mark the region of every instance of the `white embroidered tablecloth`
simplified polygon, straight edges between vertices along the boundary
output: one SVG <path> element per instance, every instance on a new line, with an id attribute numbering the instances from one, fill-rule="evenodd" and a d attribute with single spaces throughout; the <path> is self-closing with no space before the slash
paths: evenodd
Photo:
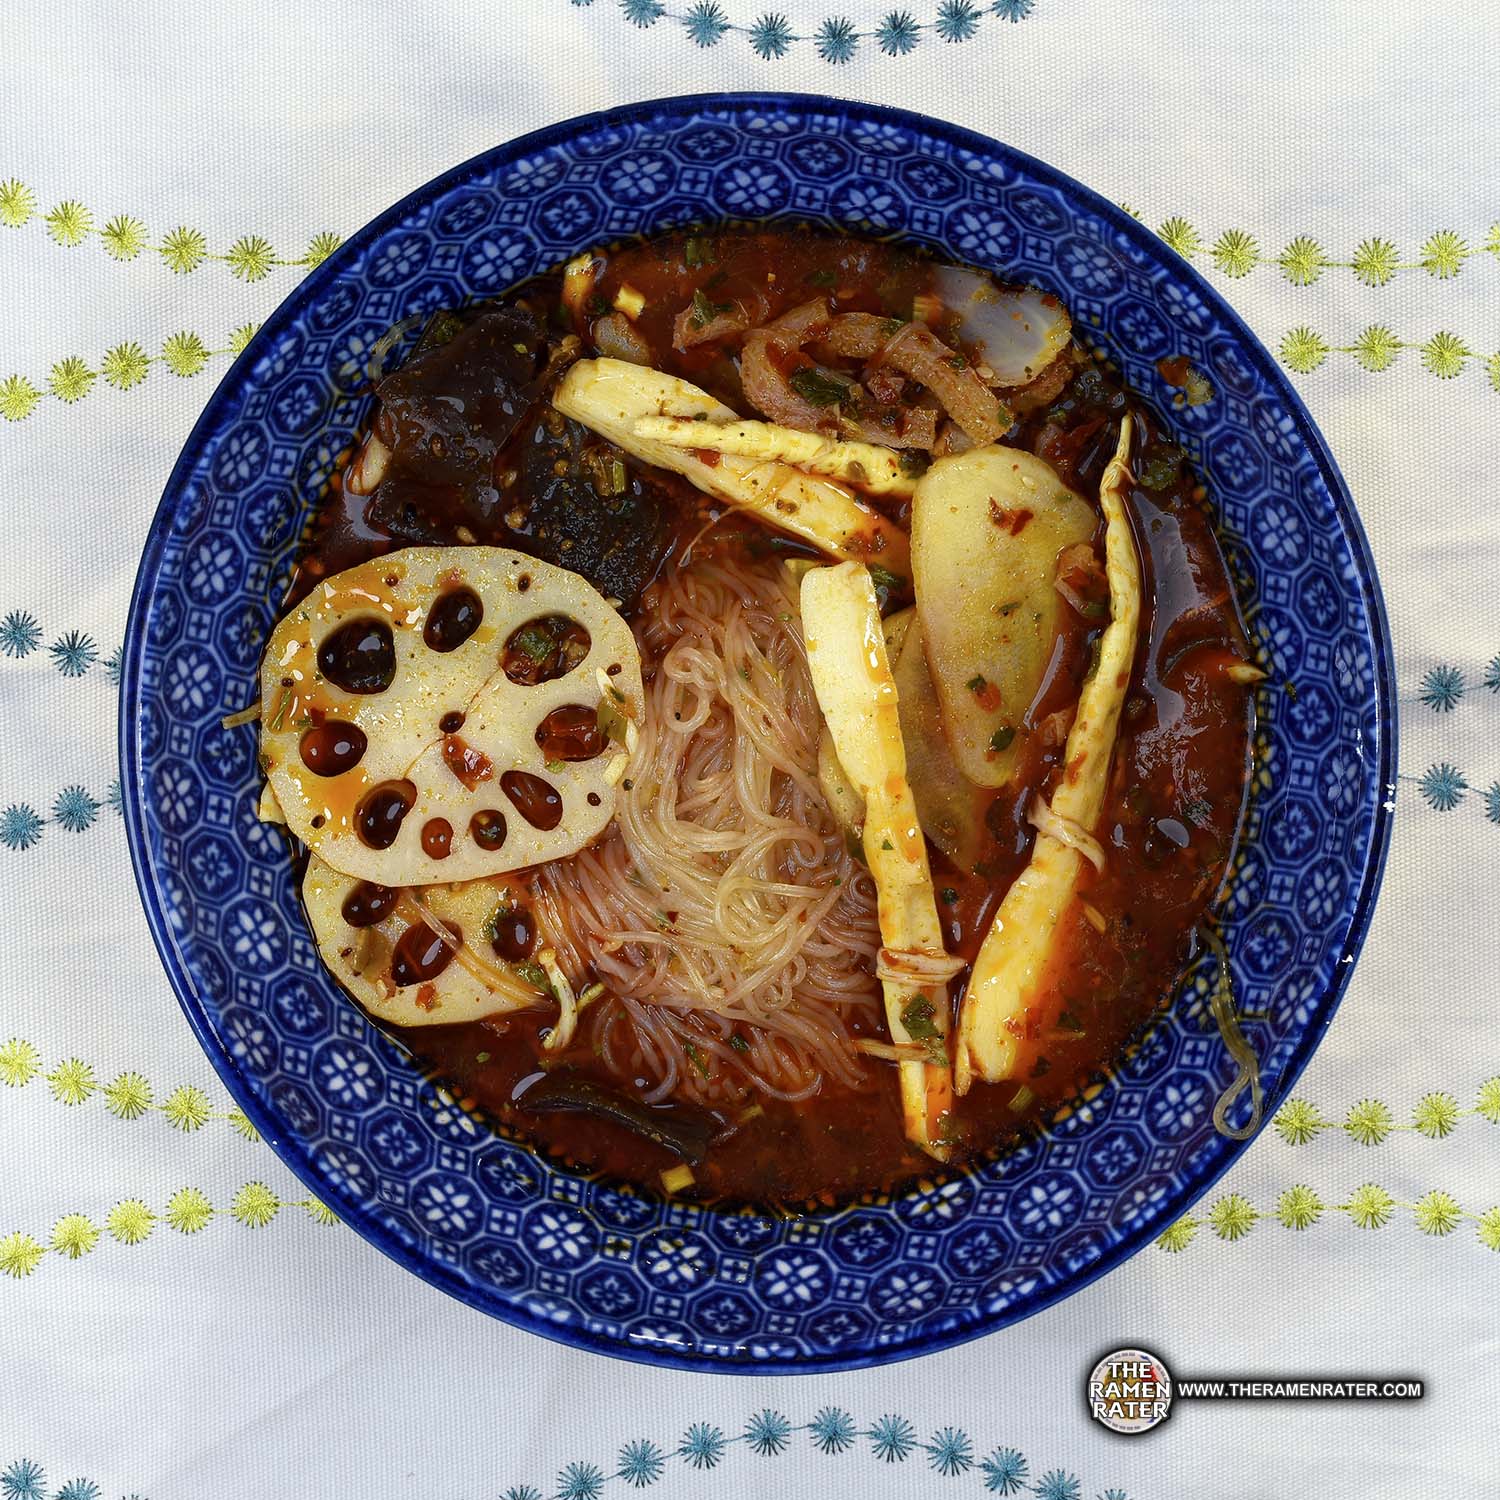
<path id="1" fill-rule="evenodd" d="M 34 1 L 6 11 L 0 61 L 0 845 L 5 933 L 0 1043 L 0 1498 L 333 1495 L 599 1499 L 649 1487 L 658 1495 L 1024 1493 L 1048 1499 L 1491 1493 L 1500 1474 L 1500 1431 L 1492 1391 L 1500 1241 L 1500 1048 L 1492 1021 L 1499 945 L 1491 883 L 1500 864 L 1500 504 L 1500 223 L 1486 122 L 1496 119 L 1500 10 L 1475 4 L 1282 6 L 1163 0 L 775 0 L 562 0 L 99 7 Z M 139 913 L 118 812 L 114 678 L 138 549 L 173 460 L 233 349 L 339 237 L 452 163 L 511 136 L 570 115 L 677 92 L 771 87 L 865 98 L 940 114 L 1038 155 L 1135 210 L 1217 284 L 1290 370 L 1352 486 L 1384 580 L 1402 698 L 1395 840 L 1372 932 L 1341 1011 L 1290 1103 L 1225 1180 L 1158 1244 L 1060 1306 L 965 1348 L 883 1370 L 795 1379 L 686 1375 L 610 1362 L 510 1330 L 430 1290 L 325 1216 L 235 1112 L 177 1009 Z M 1410 1406 L 1186 1404 L 1151 1438 L 1117 1439 L 1087 1419 L 1080 1391 L 1093 1356 L 1137 1340 L 1186 1371 L 1418 1373 L 1430 1391 Z"/>

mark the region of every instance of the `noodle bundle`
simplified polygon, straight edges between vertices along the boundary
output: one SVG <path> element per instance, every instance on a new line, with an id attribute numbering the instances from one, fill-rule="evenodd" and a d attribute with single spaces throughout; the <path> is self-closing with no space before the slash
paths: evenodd
<path id="1" fill-rule="evenodd" d="M 856 1086 L 864 1077 L 854 1036 L 879 1025 L 879 991 L 874 976 L 880 944 L 874 882 L 850 853 L 818 787 L 817 750 L 821 723 L 801 640 L 795 581 L 779 563 L 711 554 L 651 586 L 636 627 L 646 684 L 644 720 L 611 832 L 596 846 L 537 871 L 537 916 L 571 975 L 591 974 L 610 996 L 585 1011 L 580 1034 L 615 1074 L 642 1087 L 649 1103 L 680 1093 L 707 1102 L 735 1102 L 753 1091 L 792 1101 L 817 1093 L 821 1079 Z"/>

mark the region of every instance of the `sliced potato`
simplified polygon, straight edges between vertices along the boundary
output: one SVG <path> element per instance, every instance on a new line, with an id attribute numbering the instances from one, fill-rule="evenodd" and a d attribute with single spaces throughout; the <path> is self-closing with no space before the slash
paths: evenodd
<path id="1" fill-rule="evenodd" d="M 908 783 L 896 685 L 890 669 L 874 588 L 867 569 L 853 562 L 809 571 L 801 583 L 801 606 L 811 679 L 843 770 L 864 801 L 863 847 L 877 890 L 884 967 L 944 970 L 948 965 L 922 833 Z M 883 977 L 887 1022 L 893 1044 L 925 1046 L 926 1060 L 902 1059 L 898 1065 L 907 1138 L 941 1161 L 949 1154 L 943 1139 L 944 1118 L 952 1103 L 952 1079 L 945 1046 L 948 1006 L 946 982 Z"/>
<path id="2" fill-rule="evenodd" d="M 1020 752 L 1019 740 L 1055 644 L 1064 603 L 1054 587 L 1058 554 L 1069 545 L 1089 541 L 1098 522 L 1094 511 L 1042 460 L 1022 450 L 992 445 L 937 460 L 917 484 L 912 507 L 912 563 L 918 614 L 947 739 L 961 772 L 978 786 L 999 787 L 1009 782 Z"/>
<path id="3" fill-rule="evenodd" d="M 556 408 L 647 463 L 680 474 L 704 492 L 753 513 L 768 524 L 800 536 L 834 556 L 877 564 L 898 577 L 909 576 L 909 545 L 904 531 L 842 486 L 774 460 L 762 460 L 708 450 L 713 461 L 706 461 L 697 451 L 639 435 L 636 428 L 643 418 L 673 417 L 723 423 L 738 421 L 736 413 L 691 383 L 659 371 L 618 360 L 601 358 L 574 363 L 552 396 Z"/>
<path id="4" fill-rule="evenodd" d="M 906 498 L 914 492 L 916 477 L 903 466 L 901 454 L 891 448 L 860 441 L 843 441 L 773 423 L 760 421 L 696 421 L 685 417 L 641 417 L 633 429 L 643 439 L 665 442 L 672 446 L 786 463 L 809 472 L 841 480 L 867 492 Z"/>
<path id="5" fill-rule="evenodd" d="M 1014 1076 L 1028 1029 L 1029 1012 L 1054 951 L 1061 919 L 1075 898 L 1083 854 L 1045 829 L 1038 832 L 1031 860 L 1005 896 L 974 965 L 960 1011 L 958 1047 L 955 1056 L 955 1084 L 963 1093 L 974 1075 L 993 1083 Z M 1127 482 L 1132 423 L 1128 415 L 1124 419 L 1116 452 L 1101 481 L 1100 497 L 1106 520 L 1106 568 L 1110 591 L 1111 620 L 1102 634 L 1097 669 L 1084 685 L 1066 748 L 1065 772 L 1051 799 L 1050 814 L 1090 836 L 1100 816 L 1123 703 L 1133 665 L 1141 605 L 1141 573 L 1122 493 Z"/>
<path id="6" fill-rule="evenodd" d="M 643 703 L 638 649 L 627 623 L 577 574 L 500 548 L 405 548 L 325 579 L 275 627 L 262 663 L 261 756 L 271 790 L 291 831 L 326 862 L 347 874 L 395 887 L 477 878 L 571 854 L 602 832 L 614 813 L 622 748 L 603 742 L 586 758 L 548 761 L 537 737 L 551 714 L 592 723 L 608 685 L 616 716 L 639 721 Z M 567 621 L 587 633 L 555 661 L 561 675 L 529 685 L 513 680 L 504 666 L 508 641 L 534 643 L 544 662 L 552 637 L 535 630 L 545 620 Z"/>
<path id="7" fill-rule="evenodd" d="M 510 897 L 504 879 L 484 879 L 403 891 L 372 886 L 340 873 L 313 855 L 309 857 L 301 893 L 320 952 L 331 973 L 375 1019 L 401 1026 L 448 1024 L 551 1003 L 550 998 L 495 959 L 484 931 L 487 922 Z M 406 933 L 416 931 L 405 947 L 431 959 L 436 945 L 451 954 L 431 976 L 397 984 L 411 970 L 394 962 Z M 454 946 L 442 945 L 417 903 L 457 939 Z"/>

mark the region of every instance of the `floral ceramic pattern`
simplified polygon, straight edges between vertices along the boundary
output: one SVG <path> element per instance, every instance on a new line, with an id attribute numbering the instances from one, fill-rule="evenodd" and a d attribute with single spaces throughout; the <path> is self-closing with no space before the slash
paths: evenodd
<path id="1" fill-rule="evenodd" d="M 1269 356 L 1173 250 L 1130 217 L 1038 163 L 955 128 L 871 107 L 780 95 L 648 104 L 537 134 L 478 158 L 399 205 L 318 267 L 275 314 L 210 404 L 181 459 L 147 546 L 128 635 L 121 725 L 127 826 L 151 926 L 180 999 L 239 1105 L 336 1213 L 402 1263 L 475 1306 L 555 1338 L 640 1359 L 718 1369 L 846 1367 L 940 1348 L 1016 1319 L 1072 1291 L 1178 1221 L 1239 1150 L 1213 1131 L 1209 1111 L 1232 1071 L 1213 1030 L 1206 969 L 1106 1089 L 1047 1135 L 980 1171 L 799 1222 L 669 1204 L 554 1169 L 467 1119 L 333 988 L 304 929 L 284 849 L 256 825 L 254 766 L 227 753 L 219 715 L 253 696 L 256 642 L 273 622 L 265 605 L 290 567 L 296 523 L 364 415 L 350 352 L 414 309 L 496 292 L 600 236 L 728 217 L 783 215 L 834 222 L 856 200 L 868 220 L 1057 290 L 1140 392 L 1167 397 L 1139 336 L 1187 356 L 1213 386 L 1213 400 L 1178 412 L 1172 425 L 1218 497 L 1231 567 L 1260 590 L 1255 630 L 1278 682 L 1264 695 L 1255 793 L 1227 927 L 1239 998 L 1275 1110 L 1321 1034 L 1364 930 L 1383 858 L 1393 755 L 1390 673 L 1377 587 L 1356 517 L 1321 442 Z M 1012 1460 L 936 1436 L 928 1453 L 941 1474 L 974 1464 L 1004 1492 Z M 1297 887 L 1317 851 L 1319 923 L 1308 921 Z M 692 1431 L 677 1452 L 708 1465 L 716 1434 Z M 836 1452 L 844 1429 L 821 1413 L 813 1437 Z M 243 556 L 241 587 L 222 586 L 231 552 Z M 1295 715 L 1283 682 L 1317 690 Z"/>

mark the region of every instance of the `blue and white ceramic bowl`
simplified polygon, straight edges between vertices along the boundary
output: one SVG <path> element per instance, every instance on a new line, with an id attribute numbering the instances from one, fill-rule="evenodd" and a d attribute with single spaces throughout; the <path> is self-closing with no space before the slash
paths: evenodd
<path id="1" fill-rule="evenodd" d="M 456 1110 L 329 981 L 306 929 L 281 834 L 257 823 L 253 731 L 220 729 L 221 714 L 255 697 L 258 660 L 304 519 L 366 413 L 358 391 L 372 343 L 398 319 L 501 290 L 594 242 L 696 220 L 800 218 L 905 237 L 1059 292 L 1083 333 L 1113 354 L 1138 392 L 1166 396 L 1154 362 L 1184 354 L 1213 382 L 1214 400 L 1171 414 L 1170 425 L 1208 479 L 1233 567 L 1251 579 L 1253 629 L 1280 685 L 1261 701 L 1261 764 L 1225 929 L 1246 1032 L 1262 1060 L 1270 1115 L 1327 1028 L 1369 920 L 1387 844 L 1394 744 L 1392 672 L 1380 594 L 1361 526 L 1331 458 L 1297 396 L 1242 322 L 1184 261 L 1130 216 L 1051 168 L 985 138 L 915 115 L 809 97 L 753 95 L 677 99 L 571 121 L 476 157 L 398 204 L 311 273 L 272 317 L 214 394 L 176 466 L 149 536 L 132 605 L 123 676 L 122 777 L 131 850 L 151 929 L 181 1004 L 232 1095 L 292 1170 L 362 1235 L 417 1274 L 481 1310 L 557 1339 L 629 1358 L 716 1370 L 811 1370 L 856 1366 L 936 1350 L 1010 1323 L 1076 1290 L 1150 1241 L 1208 1187 L 1243 1148 L 1214 1132 L 1210 1111 L 1233 1071 L 1206 1006 L 1206 971 L 1100 1096 L 1042 1139 L 991 1165 L 888 1201 L 799 1221 L 720 1215 L 560 1172 Z"/>

